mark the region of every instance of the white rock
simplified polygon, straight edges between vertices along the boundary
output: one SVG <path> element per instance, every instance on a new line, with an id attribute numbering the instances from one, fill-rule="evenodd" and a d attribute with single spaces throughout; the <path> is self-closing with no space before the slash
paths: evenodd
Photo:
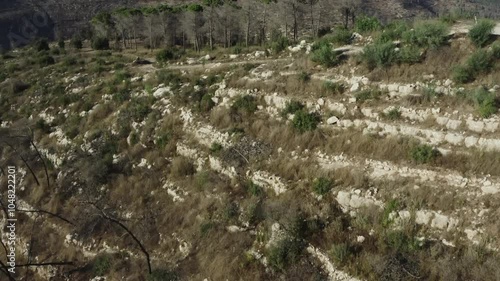
<path id="1" fill-rule="evenodd" d="M 327 119 L 327 124 L 330 125 L 336 124 L 340 121 L 339 120 L 337 117 L 333 116 Z"/>

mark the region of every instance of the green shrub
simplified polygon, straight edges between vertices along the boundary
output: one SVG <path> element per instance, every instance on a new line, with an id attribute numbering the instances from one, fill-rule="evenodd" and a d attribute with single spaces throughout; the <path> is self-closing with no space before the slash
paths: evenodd
<path id="1" fill-rule="evenodd" d="M 65 57 L 63 61 L 63 65 L 69 67 L 75 66 L 78 63 L 76 58 L 71 56 L 69 57 Z"/>
<path id="2" fill-rule="evenodd" d="M 294 127 L 302 133 L 309 131 L 315 130 L 321 119 L 318 113 L 308 113 L 308 112 L 304 110 L 300 110 L 295 113 L 295 114 L 292 122 Z"/>
<path id="3" fill-rule="evenodd" d="M 161 70 L 156 72 L 156 77 L 159 83 L 165 84 L 170 86 L 172 90 L 176 90 L 179 89 L 182 83 L 181 76 L 178 72 L 171 71 L 163 69 Z"/>
<path id="4" fill-rule="evenodd" d="M 285 270 L 289 266 L 298 262 L 302 254 L 304 246 L 302 242 L 296 239 L 285 238 L 272 247 L 268 253 L 268 260 L 269 264 L 274 270 L 281 271 Z"/>
<path id="5" fill-rule="evenodd" d="M 379 43 L 371 44 L 365 47 L 362 54 L 361 58 L 366 64 L 369 69 L 373 69 L 377 67 L 387 67 L 397 62 L 398 60 L 398 54 L 395 50 L 394 44 L 390 42 L 388 43 Z"/>
<path id="6" fill-rule="evenodd" d="M 355 27 L 356 31 L 361 32 L 359 33 L 371 32 L 375 31 L 381 28 L 381 24 L 379 20 L 375 17 L 364 16 L 360 17 L 356 20 Z"/>
<path id="7" fill-rule="evenodd" d="M 410 44 L 414 44 L 420 47 L 429 47 L 436 48 L 441 46 L 445 44 L 447 39 L 448 33 L 448 29 L 447 25 L 441 22 L 435 21 L 423 21 L 415 24 L 413 29 L 408 31 L 404 32 L 402 36 L 405 41 Z"/>
<path id="8" fill-rule="evenodd" d="M 229 220 L 237 217 L 239 213 L 239 209 L 238 205 L 234 202 L 228 202 L 224 208 L 224 215 L 225 219 Z"/>
<path id="9" fill-rule="evenodd" d="M 393 120 L 393 121 L 401 118 L 401 113 L 399 109 L 400 108 L 392 108 L 386 115 L 386 116 L 389 120 Z"/>
<path id="10" fill-rule="evenodd" d="M 255 97 L 248 95 L 244 95 L 246 96 L 241 96 L 236 99 L 231 108 L 234 110 L 239 111 L 243 111 L 247 113 L 254 113 L 257 109 L 257 105 Z"/>
<path id="11" fill-rule="evenodd" d="M 247 189 L 249 193 L 253 196 L 259 197 L 264 194 L 264 192 L 263 188 L 259 185 L 255 184 L 253 181 L 249 181 L 247 185 Z"/>
<path id="12" fill-rule="evenodd" d="M 208 112 L 216 105 L 214 101 L 212 100 L 213 96 L 210 94 L 204 94 L 200 102 L 199 107 L 202 112 Z"/>
<path id="13" fill-rule="evenodd" d="M 106 254 L 102 255 L 97 256 L 93 263 L 92 270 L 94 275 L 97 276 L 102 276 L 106 274 L 109 270 L 111 267 L 111 256 Z"/>
<path id="14" fill-rule="evenodd" d="M 78 49 L 82 49 L 83 47 L 83 43 L 82 39 L 81 39 L 78 37 L 74 37 L 72 38 L 70 43 L 73 48 Z"/>
<path id="15" fill-rule="evenodd" d="M 311 56 L 311 60 L 314 62 L 318 63 L 326 67 L 332 67 L 338 64 L 339 60 L 338 57 L 339 53 L 333 50 L 332 46 L 326 41 L 321 41 L 317 43 L 315 43 L 312 47 Z"/>
<path id="16" fill-rule="evenodd" d="M 330 38 L 331 42 L 338 45 L 346 45 L 351 44 L 353 36 L 352 32 L 346 29 L 342 28 L 341 29 L 337 29 Z"/>
<path id="17" fill-rule="evenodd" d="M 355 95 L 357 101 L 362 102 L 372 99 L 379 99 L 382 95 L 384 93 L 379 90 L 369 89 L 367 89 L 360 92 Z"/>
<path id="18" fill-rule="evenodd" d="M 59 39 L 58 43 L 58 47 L 61 49 L 65 49 L 65 41 L 63 39 Z"/>
<path id="19" fill-rule="evenodd" d="M 48 51 L 50 50 L 48 42 L 46 39 L 39 39 L 35 41 L 34 45 L 34 49 L 38 52 L 44 51 Z"/>
<path id="20" fill-rule="evenodd" d="M 211 144 L 210 151 L 213 154 L 219 153 L 218 152 L 222 151 L 223 147 L 220 143 L 214 142 Z"/>
<path id="21" fill-rule="evenodd" d="M 333 181 L 329 179 L 322 177 L 318 178 L 313 182 L 313 190 L 316 194 L 321 195 L 323 195 L 329 192 L 333 187 Z"/>
<path id="22" fill-rule="evenodd" d="M 156 56 L 156 61 L 161 64 L 165 63 L 170 60 L 173 60 L 174 58 L 174 52 L 170 49 L 163 49 L 159 51 Z"/>
<path id="23" fill-rule="evenodd" d="M 280 53 L 286 49 L 289 45 L 289 42 L 287 38 L 283 36 L 279 36 L 278 38 L 271 43 L 271 50 L 276 54 Z"/>
<path id="24" fill-rule="evenodd" d="M 91 45 L 92 49 L 97 50 L 108 50 L 110 49 L 109 45 L 109 41 L 107 38 L 103 37 L 96 37 L 92 39 Z"/>
<path id="25" fill-rule="evenodd" d="M 402 21 L 394 21 L 387 25 L 386 27 L 376 40 L 377 41 L 381 43 L 393 42 L 393 41 L 402 39 L 403 33 L 407 31 L 409 28 L 407 23 Z"/>
<path id="26" fill-rule="evenodd" d="M 453 68 L 452 79 L 457 83 L 468 83 L 473 81 L 474 80 L 474 76 L 470 68 L 466 66 L 457 66 Z"/>
<path id="27" fill-rule="evenodd" d="M 492 31 L 496 24 L 493 20 L 483 19 L 482 19 L 470 29 L 469 33 L 469 37 L 474 44 L 478 47 L 484 47 L 492 38 L 491 31 Z"/>
<path id="28" fill-rule="evenodd" d="M 428 145 L 424 144 L 425 145 L 418 145 L 412 148 L 410 152 L 411 157 L 416 163 L 421 164 L 428 163 L 435 160 L 435 159 L 441 155 L 439 151 Z"/>
<path id="29" fill-rule="evenodd" d="M 472 72 L 476 75 L 480 73 L 486 73 L 490 70 L 493 65 L 493 58 L 491 53 L 483 49 L 480 49 L 471 54 L 471 56 L 467 59 L 466 64 Z"/>
<path id="30" fill-rule="evenodd" d="M 400 62 L 405 63 L 412 64 L 417 63 L 421 61 L 420 49 L 415 46 L 411 45 L 409 46 L 405 46 L 400 49 L 399 54 L 399 58 Z"/>
<path id="31" fill-rule="evenodd" d="M 479 113 L 481 117 L 485 118 L 489 118 L 490 117 L 498 111 L 498 105 L 497 100 L 495 94 L 490 92 L 487 89 L 481 88 L 477 90 L 476 90 L 472 98 L 473 102 L 475 103 Z"/>
<path id="32" fill-rule="evenodd" d="M 130 78 L 131 78 L 131 74 L 124 70 L 119 70 L 114 73 L 114 83 L 117 84 L 121 83 L 126 80 Z"/>
<path id="33" fill-rule="evenodd" d="M 179 276 L 173 271 L 162 269 L 158 270 L 153 270 L 149 276 L 147 277 L 147 281 L 176 281 L 180 280 Z"/>
<path id="34" fill-rule="evenodd" d="M 333 245 L 331 252 L 332 259 L 341 265 L 345 264 L 349 258 L 351 256 L 352 252 L 349 245 L 345 243 L 341 243 L 339 244 Z"/>
<path id="35" fill-rule="evenodd" d="M 309 73 L 305 71 L 301 71 L 298 75 L 299 80 L 304 83 L 310 81 L 311 78 Z"/>
<path id="36" fill-rule="evenodd" d="M 242 66 L 244 70 L 248 72 L 249 71 L 257 67 L 258 65 L 259 64 L 246 63 L 244 64 L 242 65 L 244 66 Z"/>
<path id="37" fill-rule="evenodd" d="M 288 116 L 288 114 L 294 114 L 298 111 L 303 109 L 305 106 L 301 102 L 295 101 L 289 101 L 288 103 L 287 101 L 286 107 L 282 110 L 281 115 L 284 117 Z"/>
<path id="38" fill-rule="evenodd" d="M 491 55 L 494 59 L 499 60 L 500 58 L 500 43 L 498 42 L 496 42 L 492 44 L 491 49 Z"/>
<path id="39" fill-rule="evenodd" d="M 55 64 L 55 61 L 53 57 L 48 55 L 43 55 L 37 59 L 37 63 L 42 67 L 43 67 Z"/>
<path id="40" fill-rule="evenodd" d="M 334 94 L 341 94 L 346 90 L 345 86 L 341 83 L 334 82 L 330 81 L 325 81 L 322 86 L 323 90 L 329 93 Z"/>

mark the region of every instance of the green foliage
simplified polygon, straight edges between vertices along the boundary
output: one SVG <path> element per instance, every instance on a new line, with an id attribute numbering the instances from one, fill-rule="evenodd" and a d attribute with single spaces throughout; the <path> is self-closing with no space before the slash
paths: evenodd
<path id="1" fill-rule="evenodd" d="M 334 51 L 332 47 L 328 41 L 324 40 L 323 40 L 313 44 L 311 54 L 311 59 L 312 61 L 320 64 L 326 67 L 332 67 L 338 64 L 339 61 L 338 56 L 338 52 Z"/>
<path id="2" fill-rule="evenodd" d="M 247 113 L 254 113 L 257 109 L 257 105 L 255 97 L 248 95 L 244 95 L 246 96 L 239 96 L 235 101 L 231 107 L 233 110 L 238 111 L 243 111 Z"/>
<path id="3" fill-rule="evenodd" d="M 402 36 L 405 41 L 410 44 L 413 44 L 420 47 L 427 47 L 436 48 L 441 46 L 446 43 L 448 33 L 448 29 L 447 25 L 441 22 L 437 21 L 423 21 L 415 24 L 413 29 L 405 31 Z"/>
<path id="4" fill-rule="evenodd" d="M 363 102 L 367 100 L 375 99 L 375 100 L 380 98 L 382 95 L 384 93 L 379 90 L 371 89 L 367 89 L 360 92 L 355 95 L 357 101 L 359 102 Z"/>
<path id="5" fill-rule="evenodd" d="M 352 253 L 351 247 L 346 243 L 342 243 L 334 245 L 333 246 L 330 252 L 331 255 L 333 260 L 341 265 L 345 264 L 348 260 Z"/>
<path id="6" fill-rule="evenodd" d="M 210 151 L 213 154 L 219 153 L 218 152 L 222 151 L 223 147 L 220 143 L 214 142 L 211 144 Z"/>
<path id="7" fill-rule="evenodd" d="M 246 64 L 242 64 L 244 65 L 242 66 L 244 70 L 248 72 L 249 71 L 257 67 L 259 65 L 250 63 L 244 63 Z"/>
<path id="8" fill-rule="evenodd" d="M 48 51 L 50 50 L 48 42 L 46 39 L 39 39 L 34 42 L 34 49 L 38 52 L 44 51 Z"/>
<path id="9" fill-rule="evenodd" d="M 401 118 L 401 113 L 399 109 L 400 108 L 392 108 L 386 115 L 386 116 L 388 119 L 393 121 Z"/>
<path id="10" fill-rule="evenodd" d="M 330 191 L 333 187 L 333 181 L 329 179 L 322 177 L 318 178 L 313 182 L 313 190 L 316 194 L 320 195 L 324 195 Z"/>
<path id="11" fill-rule="evenodd" d="M 42 55 L 37 59 L 37 63 L 42 67 L 43 67 L 55 64 L 55 61 L 53 57 L 48 55 Z"/>
<path id="12" fill-rule="evenodd" d="M 147 277 L 147 281 L 176 281 L 180 280 L 179 276 L 173 271 L 162 269 L 158 269 L 160 270 L 153 270 L 149 276 Z"/>
<path id="13" fill-rule="evenodd" d="M 482 19 L 475 25 L 470 29 L 469 33 L 469 37 L 474 44 L 478 47 L 484 47 L 492 38 L 491 32 L 495 26 L 496 24 L 493 20 L 483 19 Z"/>
<path id="14" fill-rule="evenodd" d="M 301 102 L 295 101 L 289 101 L 288 103 L 287 101 L 286 107 L 282 110 L 281 115 L 284 117 L 288 116 L 288 114 L 294 114 L 298 111 L 303 109 L 305 106 Z"/>
<path id="15" fill-rule="evenodd" d="M 286 49 L 289 45 L 289 42 L 287 37 L 283 36 L 280 36 L 274 40 L 271 44 L 271 50 L 276 54 L 280 53 Z"/>
<path id="16" fill-rule="evenodd" d="M 216 105 L 214 101 L 212 100 L 213 96 L 210 94 L 204 94 L 200 102 L 199 107 L 202 112 L 208 112 Z"/>
<path id="17" fill-rule="evenodd" d="M 388 247 L 394 251 L 401 253 L 410 253 L 415 251 L 421 248 L 421 242 L 414 237 L 412 237 L 400 230 L 394 230 L 392 231 L 388 231 L 383 238 L 383 243 Z"/>
<path id="18" fill-rule="evenodd" d="M 239 213 L 239 209 L 238 205 L 234 202 L 228 202 L 224 208 L 224 215 L 225 219 L 229 220 L 237 217 Z"/>
<path id="19" fill-rule="evenodd" d="M 403 63 L 413 64 L 415 63 L 419 63 L 421 60 L 421 52 L 419 48 L 415 46 L 411 45 L 407 46 L 405 46 L 400 49 L 399 54 L 399 61 Z"/>
<path id="20" fill-rule="evenodd" d="M 182 82 L 181 77 L 181 75 L 177 72 L 176 72 L 163 69 L 161 70 L 156 72 L 156 77 L 159 83 L 160 83 L 171 86 L 172 90 L 176 90 L 180 88 Z"/>
<path id="21" fill-rule="evenodd" d="M 402 39 L 403 33 L 410 29 L 407 23 L 402 21 L 394 21 L 385 27 L 385 28 L 378 38 L 376 40 L 381 43 L 393 42 L 393 41 Z"/>
<path id="22" fill-rule="evenodd" d="M 249 193 L 253 196 L 259 197 L 264 194 L 264 192 L 263 188 L 259 185 L 255 184 L 254 182 L 250 180 L 247 184 L 247 189 Z"/>
<path id="23" fill-rule="evenodd" d="M 392 213 L 397 211 L 399 207 L 399 204 L 397 200 L 391 200 L 385 205 L 384 209 L 383 214 L 382 214 L 380 223 L 384 228 L 388 228 L 393 222 L 393 218 L 392 220 L 391 215 Z"/>
<path id="24" fill-rule="evenodd" d="M 362 54 L 361 58 L 366 64 L 369 69 L 373 69 L 377 67 L 387 67 L 397 62 L 398 60 L 398 55 L 392 42 L 387 43 L 377 43 L 371 44 L 365 47 Z"/>
<path id="25" fill-rule="evenodd" d="M 322 86 L 323 90 L 326 92 L 333 94 L 342 94 L 345 90 L 346 89 L 344 85 L 341 83 L 329 81 L 325 81 Z"/>
<path id="26" fill-rule="evenodd" d="M 119 70 L 114 73 L 114 83 L 117 84 L 121 83 L 131 78 L 131 74 L 124 70 Z"/>
<path id="27" fill-rule="evenodd" d="M 457 83 L 463 83 L 463 84 L 471 82 L 475 79 L 473 74 L 470 68 L 466 66 L 457 66 L 453 68 L 452 77 L 453 81 Z"/>
<path id="28" fill-rule="evenodd" d="M 308 112 L 304 110 L 300 110 L 295 113 L 292 123 L 293 123 L 293 127 L 297 129 L 299 132 L 303 133 L 307 131 L 311 131 L 316 129 L 321 119 L 318 113 L 308 113 Z"/>
<path id="29" fill-rule="evenodd" d="M 78 49 L 82 49 L 83 47 L 83 42 L 81 38 L 77 37 L 74 37 L 72 38 L 70 43 L 73 48 Z"/>
<path id="30" fill-rule="evenodd" d="M 269 264 L 273 269 L 278 271 L 282 271 L 299 260 L 303 251 L 304 246 L 302 242 L 296 239 L 286 238 L 276 243 L 276 245 L 271 248 L 268 254 L 268 260 Z"/>
<path id="31" fill-rule="evenodd" d="M 426 144 L 422 144 L 424 145 L 418 145 L 413 147 L 410 152 L 410 155 L 413 160 L 414 161 L 419 164 L 423 164 L 431 162 L 441 155 L 439 151 L 430 146 Z"/>
<path id="32" fill-rule="evenodd" d="M 371 32 L 375 31 L 381 28 L 381 24 L 379 20 L 375 17 L 364 16 L 360 17 L 356 20 L 355 27 L 356 31 L 361 32 L 359 33 Z"/>
<path id="33" fill-rule="evenodd" d="M 102 276 L 106 274 L 110 269 L 112 264 L 111 257 L 110 255 L 104 254 L 96 257 L 97 258 L 93 261 L 92 270 L 93 274 L 96 276 Z"/>
<path id="34" fill-rule="evenodd" d="M 158 52 L 156 56 L 156 61 L 161 64 L 163 64 L 167 62 L 176 58 L 176 55 L 172 49 L 168 48 L 169 49 L 163 49 Z"/>
<path id="35" fill-rule="evenodd" d="M 342 28 L 335 30 L 333 34 L 330 38 L 331 42 L 338 45 L 347 45 L 351 43 L 353 35 L 352 32 L 346 29 Z"/>
<path id="36" fill-rule="evenodd" d="M 491 55 L 493 59 L 499 60 L 500 58 L 500 43 L 498 42 L 496 42 L 491 45 Z"/>
<path id="37" fill-rule="evenodd" d="M 490 117 L 498 111 L 498 103 L 495 94 L 488 91 L 487 89 L 483 88 L 478 88 L 480 89 L 476 90 L 472 98 L 473 102 L 475 103 L 479 113 L 481 117 L 485 118 L 489 118 Z"/>
<path id="38" fill-rule="evenodd" d="M 480 49 L 471 54 L 471 56 L 467 59 L 466 64 L 466 66 L 475 74 L 483 73 L 487 73 L 491 68 L 493 64 L 493 61 L 491 53 L 483 49 Z"/>
<path id="39" fill-rule="evenodd" d="M 311 78 L 309 73 L 305 71 L 301 71 L 298 75 L 299 80 L 304 83 L 310 81 Z"/>
<path id="40" fill-rule="evenodd" d="M 109 45 L 109 41 L 107 38 L 103 37 L 96 37 L 92 39 L 91 45 L 92 49 L 97 50 L 108 50 L 110 49 Z"/>
<path id="41" fill-rule="evenodd" d="M 64 39 L 59 39 L 58 43 L 58 47 L 61 49 L 65 49 L 65 43 Z"/>

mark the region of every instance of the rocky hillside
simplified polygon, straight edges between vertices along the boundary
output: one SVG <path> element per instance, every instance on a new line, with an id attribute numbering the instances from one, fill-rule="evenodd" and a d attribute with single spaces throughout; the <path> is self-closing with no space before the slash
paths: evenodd
<path id="1" fill-rule="evenodd" d="M 437 21 L 419 21 L 412 25 L 390 25 L 383 30 L 352 34 L 345 46 L 327 36 L 316 42 L 305 41 L 278 51 L 250 46 L 232 54 L 232 49 L 200 53 L 188 50 L 174 60 L 143 49 L 122 51 L 92 50 L 86 41 L 82 49 L 40 43 L 2 55 L 0 66 L 0 184 L 2 191 L 0 216 L 3 224 L 15 216 L 15 246 L 10 247 L 8 235 L 1 240 L 8 254 L 15 253 L 15 274 L 5 256 L 0 259 L 2 280 L 344 280 L 499 280 L 499 251 L 500 142 L 499 85 L 500 47 L 494 22 L 480 22 L 481 32 L 469 21 L 450 26 Z M 15 198 L 6 190 L 15 188 Z"/>

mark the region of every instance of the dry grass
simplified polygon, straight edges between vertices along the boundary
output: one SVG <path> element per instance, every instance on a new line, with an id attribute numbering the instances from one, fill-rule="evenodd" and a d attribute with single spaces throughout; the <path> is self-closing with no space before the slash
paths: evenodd
<path id="1" fill-rule="evenodd" d="M 184 157 L 179 156 L 173 159 L 171 164 L 170 171 L 172 177 L 177 178 L 181 178 L 190 175 L 194 174 L 195 170 L 194 166 L 191 161 Z"/>

